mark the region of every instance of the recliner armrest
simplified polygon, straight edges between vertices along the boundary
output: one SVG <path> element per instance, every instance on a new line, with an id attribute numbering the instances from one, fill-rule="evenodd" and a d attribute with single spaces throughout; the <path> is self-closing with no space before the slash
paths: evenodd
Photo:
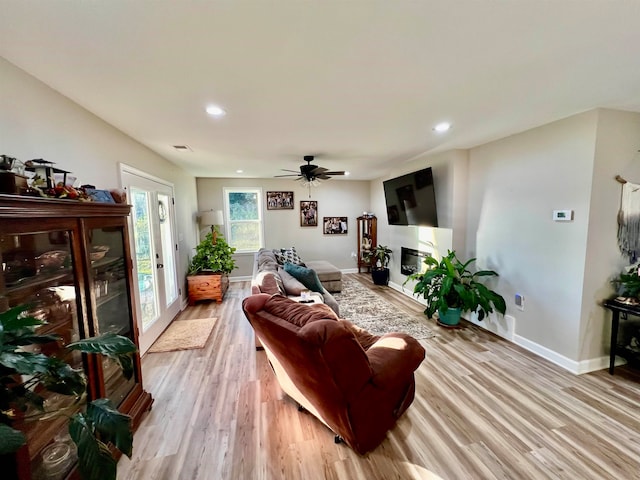
<path id="1" fill-rule="evenodd" d="M 400 333 L 390 333 L 383 336 L 366 351 L 373 374 L 371 380 L 374 385 L 385 388 L 404 382 L 407 378 L 411 376 L 425 358 L 425 350 L 416 339 L 406 334 Z"/>

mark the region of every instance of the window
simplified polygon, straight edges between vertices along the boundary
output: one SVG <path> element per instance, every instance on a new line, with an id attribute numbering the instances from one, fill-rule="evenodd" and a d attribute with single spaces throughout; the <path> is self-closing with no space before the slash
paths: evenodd
<path id="1" fill-rule="evenodd" d="M 226 225 L 226 235 L 228 243 L 232 246 L 236 248 L 238 252 L 254 252 L 263 247 L 262 193 L 262 188 L 224 188 L 225 195 Z"/>

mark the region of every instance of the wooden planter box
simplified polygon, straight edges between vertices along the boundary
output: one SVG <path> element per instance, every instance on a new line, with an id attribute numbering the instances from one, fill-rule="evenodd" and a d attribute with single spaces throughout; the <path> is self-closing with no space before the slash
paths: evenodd
<path id="1" fill-rule="evenodd" d="M 228 288 L 229 283 L 228 274 L 223 274 L 215 273 L 213 274 L 201 274 L 187 277 L 188 285 L 188 302 L 190 306 L 194 305 L 196 301 L 203 300 L 214 300 L 221 303 Z"/>

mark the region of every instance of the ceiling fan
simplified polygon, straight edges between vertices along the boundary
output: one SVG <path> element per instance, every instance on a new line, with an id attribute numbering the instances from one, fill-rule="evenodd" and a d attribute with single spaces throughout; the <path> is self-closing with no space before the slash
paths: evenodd
<path id="1" fill-rule="evenodd" d="M 306 155 L 302 158 L 308 163 L 305 165 L 301 165 L 299 173 L 293 170 L 283 169 L 281 170 L 288 172 L 293 172 L 290 174 L 277 175 L 274 177 L 299 177 L 294 180 L 300 180 L 304 186 L 317 186 L 320 180 L 326 180 L 331 178 L 332 176 L 345 175 L 345 171 L 329 171 L 327 168 L 321 167 L 311 164 L 314 159 L 314 155 Z"/>

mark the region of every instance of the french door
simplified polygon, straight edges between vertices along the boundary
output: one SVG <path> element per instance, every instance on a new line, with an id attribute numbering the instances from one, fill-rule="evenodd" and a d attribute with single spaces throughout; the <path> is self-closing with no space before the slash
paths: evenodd
<path id="1" fill-rule="evenodd" d="M 132 206 L 130 221 L 134 275 L 137 280 L 137 306 L 140 350 L 143 355 L 180 311 L 180 300 L 176 267 L 177 247 L 175 229 L 173 185 L 127 166 L 121 165 L 122 186 L 127 190 L 127 200 Z"/>

